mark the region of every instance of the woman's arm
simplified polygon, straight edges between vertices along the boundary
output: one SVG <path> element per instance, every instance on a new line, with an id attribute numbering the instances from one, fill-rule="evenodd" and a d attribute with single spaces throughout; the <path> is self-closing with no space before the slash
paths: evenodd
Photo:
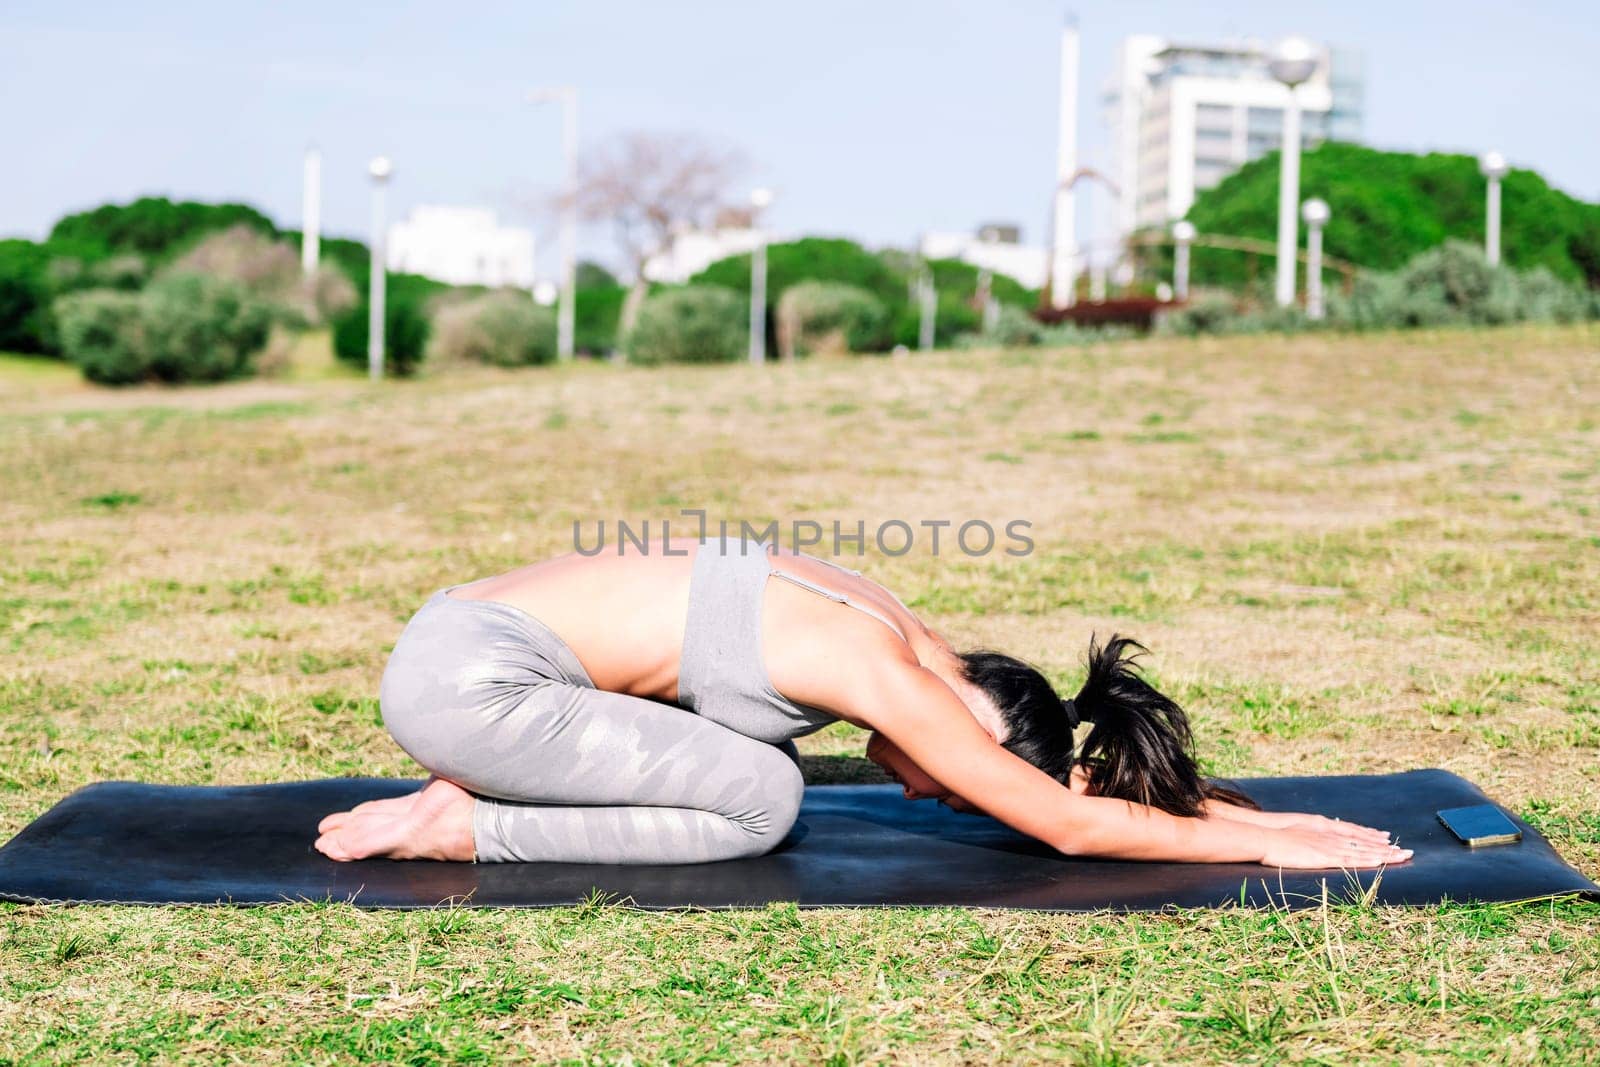
<path id="1" fill-rule="evenodd" d="M 935 779 L 1014 829 L 1040 840 L 1066 854 L 1127 859 L 1202 862 L 1256 862 L 1293 867 L 1375 866 L 1405 859 L 1398 851 L 1348 832 L 1252 824 L 1229 817 L 1186 818 L 1122 800 L 1077 794 L 991 740 L 955 693 L 935 673 L 903 660 L 894 660 L 856 676 L 852 720 L 861 720 L 883 733 Z"/>

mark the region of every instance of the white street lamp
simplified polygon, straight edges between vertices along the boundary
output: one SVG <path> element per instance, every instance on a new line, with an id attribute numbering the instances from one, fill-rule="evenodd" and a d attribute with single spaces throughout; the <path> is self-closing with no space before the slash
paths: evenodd
<path id="1" fill-rule="evenodd" d="M 937 291 L 931 267 L 925 260 L 921 266 L 917 281 L 920 320 L 919 321 L 919 349 L 925 351 L 934 349 L 936 337 Z"/>
<path id="2" fill-rule="evenodd" d="M 1480 158 L 1480 171 L 1488 179 L 1485 251 L 1490 266 L 1499 266 L 1501 259 L 1500 239 L 1501 217 L 1501 181 L 1509 171 L 1508 162 L 1501 152 L 1490 150 Z"/>
<path id="3" fill-rule="evenodd" d="M 314 275 L 319 264 L 320 248 L 321 153 L 314 145 L 306 150 L 303 163 L 302 237 L 301 255 L 303 275 L 309 278 Z"/>
<path id="4" fill-rule="evenodd" d="M 560 226 L 560 246 L 561 262 L 558 319 L 558 360 L 567 361 L 573 357 L 575 342 L 576 245 L 577 237 L 577 149 L 578 99 L 576 86 L 560 86 L 530 91 L 527 98 L 532 103 L 559 102 L 562 112 L 563 186 Z"/>
<path id="5" fill-rule="evenodd" d="M 1311 77 L 1317 66 L 1316 48 L 1304 38 L 1290 37 L 1278 42 L 1269 61 L 1269 69 L 1273 77 L 1286 86 L 1288 93 L 1282 128 L 1279 218 L 1275 296 L 1279 307 L 1293 303 L 1296 286 L 1297 222 L 1298 189 L 1301 147 L 1301 118 L 1297 87 Z"/>
<path id="6" fill-rule="evenodd" d="M 750 309 L 749 362 L 757 366 L 765 364 L 767 269 L 766 238 L 761 226 L 761 212 L 772 203 L 774 194 L 769 188 L 755 188 L 750 194 L 751 214 L 751 226 L 756 241 L 752 251 L 752 264 Z"/>
<path id="7" fill-rule="evenodd" d="M 393 170 L 391 161 L 387 157 L 377 156 L 370 161 L 368 170 L 372 183 L 372 226 L 370 258 L 369 305 L 369 338 L 368 353 L 369 375 L 375 381 L 383 376 L 385 352 L 386 223 L 385 216 L 385 189 Z"/>
<path id="8" fill-rule="evenodd" d="M 1330 217 L 1331 212 L 1328 204 L 1320 198 L 1311 198 L 1303 203 L 1302 214 L 1308 228 L 1307 287 L 1307 317 L 1314 321 L 1321 321 L 1325 316 L 1322 281 L 1322 232 Z"/>
<path id="9" fill-rule="evenodd" d="M 1193 223 L 1186 220 L 1180 220 L 1171 227 L 1175 243 L 1173 290 L 1174 299 L 1181 301 L 1186 300 L 1188 296 L 1190 272 L 1190 245 L 1197 235 L 1197 230 Z"/>

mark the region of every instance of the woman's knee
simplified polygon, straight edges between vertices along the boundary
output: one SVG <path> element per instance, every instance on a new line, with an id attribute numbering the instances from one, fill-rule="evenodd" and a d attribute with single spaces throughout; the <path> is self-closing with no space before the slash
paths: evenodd
<path id="1" fill-rule="evenodd" d="M 743 827 L 749 835 L 748 846 L 743 855 L 761 855 L 771 850 L 785 838 L 797 819 L 804 795 L 804 780 L 797 764 L 779 748 L 768 746 L 768 754 L 758 762 L 758 800 L 755 806 L 759 817 L 743 822 Z"/>

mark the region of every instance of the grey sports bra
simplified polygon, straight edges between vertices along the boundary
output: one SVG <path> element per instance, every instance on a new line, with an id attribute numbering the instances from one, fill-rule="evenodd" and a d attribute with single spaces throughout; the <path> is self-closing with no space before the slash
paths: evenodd
<path id="1" fill-rule="evenodd" d="M 759 542 L 711 539 L 700 544 L 693 564 L 678 687 L 678 705 L 746 735 L 774 744 L 817 731 L 838 718 L 824 710 L 790 701 L 773 687 L 765 667 L 761 647 L 761 610 L 767 577 L 776 576 L 874 617 L 905 639 L 903 631 L 884 615 L 839 593 L 774 566 L 766 545 Z M 819 560 L 849 574 L 861 574 L 825 560 Z"/>

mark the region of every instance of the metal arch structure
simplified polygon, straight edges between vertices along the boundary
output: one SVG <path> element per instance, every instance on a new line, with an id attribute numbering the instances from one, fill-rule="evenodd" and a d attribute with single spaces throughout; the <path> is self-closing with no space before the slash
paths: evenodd
<path id="1" fill-rule="evenodd" d="M 1055 234 L 1056 230 L 1054 215 L 1061 193 L 1073 191 L 1079 182 L 1085 179 L 1093 179 L 1109 190 L 1113 197 L 1120 197 L 1120 188 L 1117 183 L 1100 171 L 1092 167 L 1079 167 L 1065 181 L 1059 182 L 1052 192 L 1050 232 Z M 1055 255 L 1049 257 L 1050 271 L 1041 290 L 1041 297 L 1045 306 L 1049 306 L 1054 285 Z"/>

